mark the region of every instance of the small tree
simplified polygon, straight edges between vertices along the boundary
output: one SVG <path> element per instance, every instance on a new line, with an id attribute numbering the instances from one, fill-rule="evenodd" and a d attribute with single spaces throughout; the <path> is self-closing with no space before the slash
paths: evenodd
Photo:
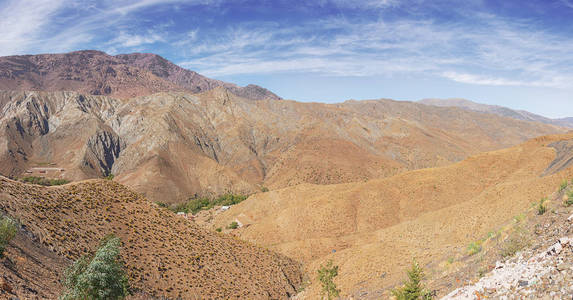
<path id="1" fill-rule="evenodd" d="M 423 270 L 415 260 L 414 260 L 412 264 L 412 268 L 407 271 L 408 279 L 401 288 L 396 289 L 392 290 L 392 294 L 399 300 L 407 300 L 428 299 L 432 299 L 432 295 L 430 291 L 425 288 L 421 282 L 424 278 L 424 274 Z"/>
<path id="2" fill-rule="evenodd" d="M 340 290 L 336 288 L 336 285 L 333 280 L 338 274 L 338 266 L 333 266 L 332 260 L 329 260 L 325 266 L 321 266 L 318 272 L 318 278 L 321 283 L 322 287 L 322 299 L 326 294 L 326 298 L 329 300 L 333 299 L 339 296 Z"/>
<path id="3" fill-rule="evenodd" d="M 64 285 L 66 288 L 66 292 L 61 298 L 62 300 L 81 299 L 123 299 L 128 293 L 128 279 L 123 269 L 123 265 L 119 259 L 120 249 L 121 242 L 119 238 L 111 235 L 104 238 L 101 243 L 99 248 L 94 255 L 85 256 L 76 261 L 65 273 Z"/>
<path id="4" fill-rule="evenodd" d="M 5 249 L 8 244 L 15 236 L 18 230 L 18 226 L 14 220 L 8 217 L 0 217 L 0 257 L 2 257 Z"/>

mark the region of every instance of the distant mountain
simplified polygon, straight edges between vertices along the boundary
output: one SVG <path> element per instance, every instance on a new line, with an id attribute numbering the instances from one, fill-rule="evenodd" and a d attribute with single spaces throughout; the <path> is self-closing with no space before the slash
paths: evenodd
<path id="1" fill-rule="evenodd" d="M 408 170 L 447 165 L 479 152 L 511 146 L 536 136 L 566 132 L 564 128 L 542 123 L 524 121 L 454 108 L 429 106 L 417 103 L 387 100 L 351 101 L 337 104 L 307 103 L 285 100 L 278 101 L 269 99 L 255 101 L 234 95 L 223 86 L 202 93 L 168 92 L 126 99 L 79 94 L 75 92 L 40 92 L 0 91 L 0 142 L 0 173 L 16 177 L 45 174 L 75 180 L 100 177 L 113 172 L 116 179 L 155 201 L 178 202 L 194 195 L 217 195 L 227 192 L 249 194 L 258 191 L 263 186 L 273 189 L 305 183 L 326 184 L 360 181 L 388 176 Z"/>
<path id="2" fill-rule="evenodd" d="M 451 98 L 447 99 L 423 99 L 417 102 L 424 104 L 445 107 L 458 107 L 469 110 L 495 114 L 520 120 L 539 122 L 566 127 L 573 128 L 573 118 L 552 119 L 523 110 L 515 110 L 502 106 L 482 104 L 468 100 L 459 98 Z"/>
<path id="3" fill-rule="evenodd" d="M 137 53 L 111 56 L 103 52 L 91 50 L 86 50 L 60 54 L 49 54 L 0 57 L 0 90 L 43 91 L 75 91 L 83 94 L 98 95 L 105 95 L 124 98 L 153 94 L 158 92 L 179 91 L 188 91 L 194 93 L 203 92 L 221 86 L 239 96 L 255 100 L 268 99 L 281 99 L 277 95 L 261 87 L 254 85 L 240 87 L 234 84 L 208 78 L 197 73 L 180 67 L 157 55 Z"/>

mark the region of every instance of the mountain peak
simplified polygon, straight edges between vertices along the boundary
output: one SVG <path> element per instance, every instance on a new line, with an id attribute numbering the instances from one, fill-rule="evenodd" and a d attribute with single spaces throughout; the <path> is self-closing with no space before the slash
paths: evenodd
<path id="1" fill-rule="evenodd" d="M 70 90 L 93 95 L 107 95 L 122 98 L 127 98 L 160 92 L 173 91 L 188 91 L 194 93 L 206 91 L 222 85 L 233 93 L 242 97 L 256 100 L 265 99 L 281 99 L 277 95 L 261 87 L 254 85 L 240 87 L 234 84 L 208 78 L 190 70 L 185 69 L 156 54 L 150 53 L 141 53 L 121 54 L 113 56 L 99 50 L 82 50 L 61 54 L 49 54 L 0 57 L 0 89 L 7 90 L 32 90 L 55 91 Z"/>

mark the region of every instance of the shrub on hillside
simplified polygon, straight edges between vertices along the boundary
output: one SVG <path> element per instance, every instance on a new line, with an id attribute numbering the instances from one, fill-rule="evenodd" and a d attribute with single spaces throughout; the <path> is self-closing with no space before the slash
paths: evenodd
<path id="1" fill-rule="evenodd" d="M 571 206 L 573 203 L 573 190 L 568 192 L 567 193 L 567 200 L 565 200 L 564 204 L 567 206 Z"/>
<path id="2" fill-rule="evenodd" d="M 545 204 L 543 203 L 547 200 L 546 198 L 542 198 L 538 204 L 537 209 L 537 211 L 538 215 L 542 215 L 546 212 L 547 208 Z"/>
<path id="3" fill-rule="evenodd" d="M 119 238 L 111 235 L 103 239 L 97 251 L 92 255 L 85 256 L 76 261 L 65 273 L 64 285 L 66 289 L 65 293 L 61 297 L 62 300 L 80 299 L 122 299 L 128 294 L 128 282 L 127 277 L 123 269 L 123 265 L 119 258 L 121 242 Z"/>
<path id="4" fill-rule="evenodd" d="M 5 249 L 8 244 L 15 236 L 18 230 L 18 226 L 16 222 L 12 219 L 8 217 L 0 217 L 0 257 L 2 257 Z"/>
<path id="5" fill-rule="evenodd" d="M 568 182 L 567 179 L 564 179 L 561 183 L 559 188 L 559 192 L 560 192 L 564 191 L 567 187 L 568 186 Z"/>
<path id="6" fill-rule="evenodd" d="M 423 270 L 414 259 L 411 269 L 407 271 L 408 279 L 401 288 L 399 288 L 392 290 L 392 294 L 399 300 L 405 300 L 428 299 L 432 299 L 432 295 L 431 291 L 427 290 L 423 284 L 421 283 L 424 278 L 424 274 Z"/>
<path id="7" fill-rule="evenodd" d="M 70 181 L 63 179 L 52 179 L 41 177 L 31 176 L 27 176 L 29 177 L 25 177 L 21 178 L 21 181 L 27 183 L 36 184 L 46 186 L 50 186 L 61 185 L 69 183 Z"/>
<path id="8" fill-rule="evenodd" d="M 322 288 L 321 295 L 329 300 L 333 299 L 339 296 L 340 290 L 336 286 L 333 280 L 338 274 L 339 266 L 334 266 L 332 260 L 329 260 L 325 266 L 321 265 L 318 271 L 318 278 L 321 283 Z"/>
<path id="9" fill-rule="evenodd" d="M 527 231 L 520 226 L 516 226 L 513 231 L 508 238 L 502 245 L 501 250 L 501 256 L 505 258 L 510 257 L 517 253 L 519 251 L 529 246 L 530 244 L 530 240 Z"/>
<path id="10" fill-rule="evenodd" d="M 237 225 L 239 224 L 235 221 L 231 222 L 227 227 L 229 229 L 237 229 L 239 225 Z"/>

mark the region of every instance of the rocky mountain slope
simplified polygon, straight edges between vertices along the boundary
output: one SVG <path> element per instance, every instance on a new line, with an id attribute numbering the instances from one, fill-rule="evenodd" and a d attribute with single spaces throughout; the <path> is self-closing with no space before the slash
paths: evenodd
<path id="1" fill-rule="evenodd" d="M 520 120 L 539 122 L 566 127 L 573 128 L 573 120 L 570 118 L 553 119 L 545 117 L 522 110 L 515 110 L 505 107 L 494 105 L 481 104 L 464 99 L 456 98 L 451 98 L 449 99 L 423 99 L 417 102 L 424 104 L 445 107 L 458 107 L 474 111 L 495 114 Z"/>
<path id="2" fill-rule="evenodd" d="M 261 298 L 285 299 L 295 294 L 302 281 L 302 275 L 299 264 L 283 256 L 228 236 L 204 230 L 190 221 L 152 203 L 138 194 L 115 182 L 106 180 L 93 180 L 56 187 L 43 187 L 24 184 L 0 176 L 0 210 L 19 220 L 25 231 L 31 235 L 36 246 L 22 246 L 23 242 L 18 239 L 11 243 L 0 270 L 11 269 L 8 273 L 1 276 L 12 287 L 13 293 L 0 288 L 0 293 L 27 297 L 22 284 L 37 289 L 41 286 L 48 288 L 61 288 L 53 279 L 61 275 L 61 267 L 94 249 L 105 235 L 113 233 L 122 239 L 122 255 L 131 286 L 138 295 L 145 295 L 145 299 L 166 297 L 171 299 L 240 298 L 256 299 Z M 25 273 L 34 272 L 46 273 L 50 276 L 37 278 Z M 49 299 L 60 291 L 50 290 L 37 295 L 45 295 Z M 42 253 L 30 258 L 20 252 L 38 252 Z M 32 258 L 39 259 L 39 263 L 20 261 Z M 38 282 L 28 283 L 25 278 L 36 278 Z M 24 281 L 14 274 L 26 274 Z M 57 266 L 46 271 L 46 266 Z"/>
<path id="3" fill-rule="evenodd" d="M 0 93 L 0 173 L 16 177 L 26 176 L 30 172 L 48 172 L 44 175 L 77 180 L 114 174 L 116 179 L 155 200 L 170 203 L 179 201 L 193 195 L 216 195 L 230 191 L 245 194 L 259 191 L 262 185 L 274 189 L 303 183 L 328 184 L 360 181 L 389 176 L 408 170 L 447 165 L 479 152 L 511 146 L 535 136 L 566 131 L 559 127 L 451 108 L 433 107 L 415 103 L 388 100 L 352 101 L 336 104 L 303 103 L 284 100 L 253 100 L 236 96 L 225 88 L 219 87 L 200 94 L 169 92 L 127 99 L 85 95 L 72 92 L 27 92 L 5 91 Z"/>
<path id="4" fill-rule="evenodd" d="M 336 282 L 344 295 L 364 299 L 377 299 L 388 296 L 388 290 L 400 283 L 413 258 L 428 268 L 429 280 L 456 270 L 448 268 L 447 260 L 464 262 L 468 257 L 467 246 L 492 232 L 496 232 L 501 225 L 531 208 L 532 204 L 555 191 L 563 179 L 573 177 L 573 170 L 569 162 L 554 170 L 555 161 L 566 161 L 568 150 L 560 144 L 568 144 L 573 138 L 572 134 L 537 138 L 515 147 L 471 156 L 461 162 L 443 167 L 411 171 L 386 178 L 353 183 L 330 185 L 317 185 L 305 184 L 255 195 L 226 211 L 216 215 L 209 228 L 223 227 L 234 220 L 243 226 L 231 232 L 241 238 L 278 251 L 304 262 L 307 272 L 315 272 L 320 265 L 331 258 L 340 268 Z M 314 283 L 304 293 L 311 298 L 318 294 L 318 285 Z M 444 295 L 452 289 L 442 286 L 437 294 Z"/>
<path id="5" fill-rule="evenodd" d="M 192 93 L 202 92 L 221 86 L 240 96 L 246 96 L 252 99 L 281 99 L 276 95 L 263 88 L 253 85 L 242 87 L 233 84 L 211 79 L 189 70 L 180 67 L 155 54 L 143 54 L 139 53 L 110 56 L 103 52 L 90 50 L 58 54 L 25 55 L 0 57 L 0 90 L 39 91 L 75 91 L 83 94 L 98 95 L 106 95 L 121 98 L 126 98 L 168 91 L 188 91 Z"/>

